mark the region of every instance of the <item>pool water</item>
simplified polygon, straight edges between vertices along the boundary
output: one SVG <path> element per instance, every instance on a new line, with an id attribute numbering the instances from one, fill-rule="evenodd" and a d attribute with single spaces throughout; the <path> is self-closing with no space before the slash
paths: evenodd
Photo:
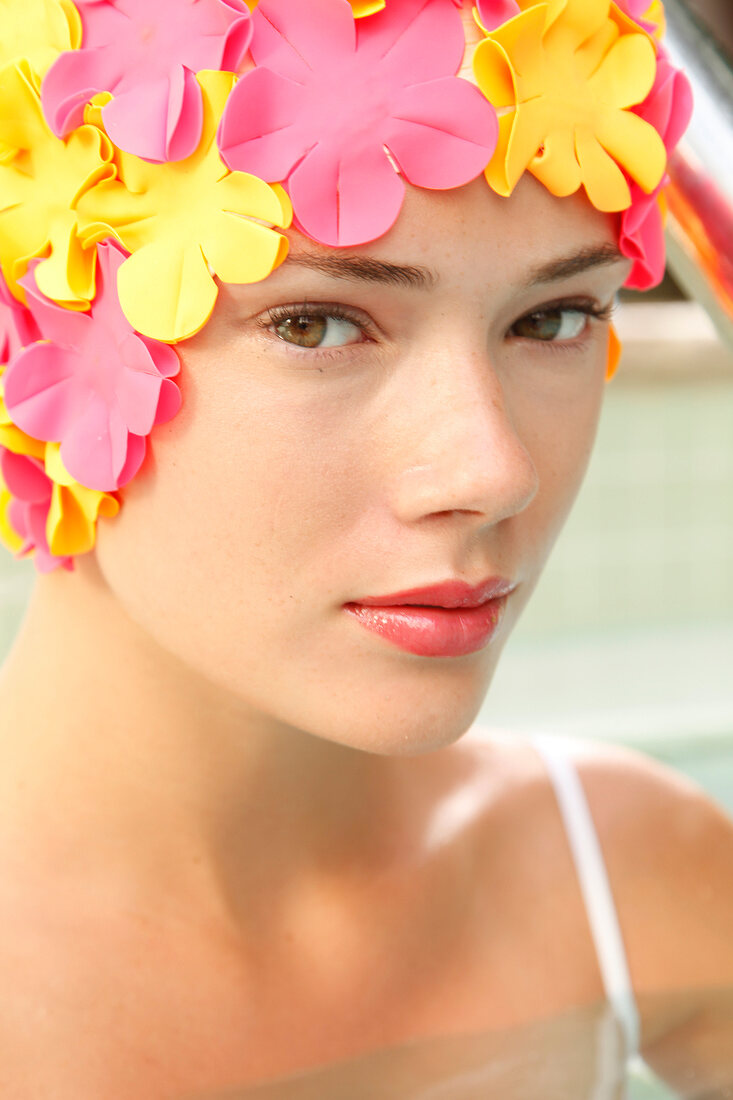
<path id="1" fill-rule="evenodd" d="M 388 1047 L 279 1077 L 263 1074 L 264 1082 L 219 1090 L 188 1092 L 180 1100 L 675 1100 L 676 1095 L 642 1064 L 626 1075 L 613 1038 L 615 1024 L 605 1006 L 593 1006 L 555 1018 L 504 1031 L 421 1040 Z"/>

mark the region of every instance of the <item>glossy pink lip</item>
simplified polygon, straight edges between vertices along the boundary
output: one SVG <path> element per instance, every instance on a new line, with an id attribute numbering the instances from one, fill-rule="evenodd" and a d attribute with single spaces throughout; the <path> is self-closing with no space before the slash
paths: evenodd
<path id="1" fill-rule="evenodd" d="M 410 653 L 426 657 L 457 657 L 478 651 L 486 645 L 500 622 L 508 594 L 517 586 L 502 578 L 491 578 L 474 587 L 460 581 L 452 581 L 381 597 L 373 597 L 345 604 L 344 609 L 358 620 L 363 627 Z"/>
<path id="2" fill-rule="evenodd" d="M 362 598 L 353 602 L 366 607 L 392 607 L 405 605 L 452 608 L 462 608 L 477 607 L 489 600 L 509 594 L 517 586 L 513 582 L 501 577 L 491 577 L 472 587 L 467 582 L 460 580 L 451 580 L 424 587 L 407 590 L 384 596 Z"/>

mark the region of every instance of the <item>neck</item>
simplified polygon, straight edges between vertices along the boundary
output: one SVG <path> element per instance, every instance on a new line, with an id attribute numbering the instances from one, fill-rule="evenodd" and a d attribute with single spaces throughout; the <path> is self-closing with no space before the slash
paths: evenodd
<path id="1" fill-rule="evenodd" d="M 355 750 L 278 723 L 202 679 L 157 645 L 127 614 L 92 567 L 40 577 L 16 644 L 0 674 L 0 707 L 4 729 L 0 752 L 0 845 L 28 865 L 64 875 L 67 880 L 134 908 L 198 912 L 238 923 L 264 921 L 287 892 L 322 875 L 325 879 L 362 858 L 369 862 L 394 846 L 399 784 L 393 787 L 400 761 Z"/>

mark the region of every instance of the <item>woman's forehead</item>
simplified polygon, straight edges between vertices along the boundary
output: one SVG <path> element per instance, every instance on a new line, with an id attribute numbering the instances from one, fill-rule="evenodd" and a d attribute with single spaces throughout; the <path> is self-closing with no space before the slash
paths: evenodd
<path id="1" fill-rule="evenodd" d="M 599 263 L 608 264 L 625 260 L 619 250 L 616 219 L 595 209 L 582 193 L 557 199 L 537 181 L 527 174 L 508 199 L 495 194 L 480 180 L 447 192 L 432 192 L 408 186 L 401 215 L 388 233 L 372 241 L 345 249 L 326 246 L 293 229 L 286 231 L 290 247 L 284 269 L 301 268 L 337 278 L 431 289 L 457 273 L 468 283 L 474 271 L 484 282 L 488 271 L 496 274 L 498 281 L 507 280 L 519 284 L 537 282 L 542 271 L 576 256 L 596 258 Z"/>

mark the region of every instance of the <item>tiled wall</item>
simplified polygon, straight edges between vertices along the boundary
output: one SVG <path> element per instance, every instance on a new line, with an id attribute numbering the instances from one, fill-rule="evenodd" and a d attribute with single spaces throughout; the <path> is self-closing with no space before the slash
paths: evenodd
<path id="1" fill-rule="evenodd" d="M 675 380 L 649 384 L 623 378 L 623 369 L 608 387 L 596 448 L 583 489 L 517 632 L 517 638 L 533 639 L 610 629 L 733 622 L 733 369 L 730 379 Z"/>

